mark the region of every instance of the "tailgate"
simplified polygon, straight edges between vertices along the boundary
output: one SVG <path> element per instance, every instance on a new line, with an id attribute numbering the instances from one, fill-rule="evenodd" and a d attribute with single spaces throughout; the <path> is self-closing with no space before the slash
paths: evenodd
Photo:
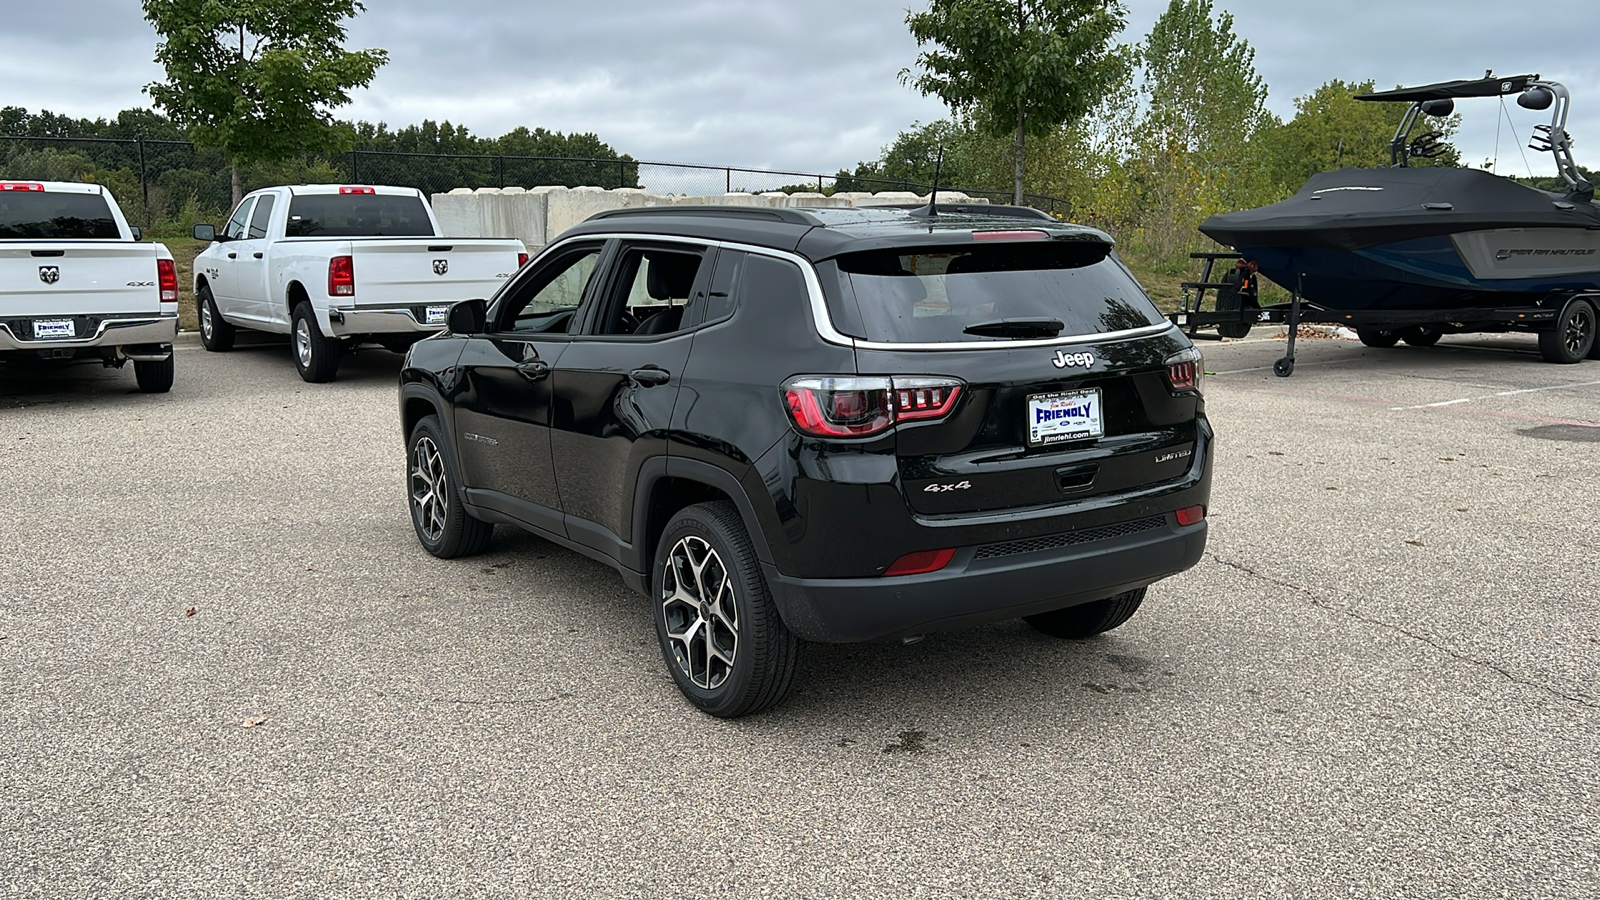
<path id="1" fill-rule="evenodd" d="M 0 318 L 82 314 L 135 314 L 156 315 L 160 310 L 157 264 L 158 246 L 153 244 L 119 241 L 0 241 Z"/>
<path id="2" fill-rule="evenodd" d="M 489 297 L 518 269 L 520 246 L 514 242 L 471 239 L 432 238 L 385 241 L 350 240 L 357 287 L 355 305 L 432 304 Z"/>

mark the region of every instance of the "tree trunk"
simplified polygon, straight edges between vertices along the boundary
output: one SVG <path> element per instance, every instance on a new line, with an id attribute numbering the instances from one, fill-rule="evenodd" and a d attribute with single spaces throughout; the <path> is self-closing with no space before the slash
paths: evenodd
<path id="1" fill-rule="evenodd" d="M 237 165 L 230 165 L 231 177 L 231 182 L 232 204 L 235 208 L 241 202 L 243 195 L 240 173 Z"/>
<path id="2" fill-rule="evenodd" d="M 1025 141 L 1025 114 L 1022 105 L 1018 103 L 1017 126 L 1015 141 L 1014 182 L 1014 205 L 1023 206 L 1024 155 Z"/>

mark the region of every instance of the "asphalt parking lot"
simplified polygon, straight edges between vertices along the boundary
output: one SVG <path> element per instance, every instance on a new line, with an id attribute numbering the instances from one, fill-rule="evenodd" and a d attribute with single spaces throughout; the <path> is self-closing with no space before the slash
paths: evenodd
<path id="1" fill-rule="evenodd" d="M 10 897 L 1581 897 L 1600 889 L 1600 363 L 1544 364 L 1529 337 L 1448 337 L 1435 349 L 1371 350 L 1351 341 L 1303 341 L 1293 378 L 1272 376 L 1279 341 L 1206 343 L 1209 411 L 1219 436 L 1208 555 L 1196 569 L 1158 585 L 1129 625 L 1088 643 L 1060 643 L 1011 622 L 904 646 L 809 646 L 790 702 L 760 717 L 726 723 L 692 711 L 664 672 L 645 604 L 606 567 L 504 528 L 487 556 L 443 563 L 418 548 L 404 508 L 403 448 L 393 395 L 400 357 L 377 350 L 349 358 L 334 385 L 302 384 L 281 342 L 216 355 L 182 345 L 171 394 L 139 395 L 129 373 L 82 368 L 54 377 L 0 369 L 0 895 Z"/>

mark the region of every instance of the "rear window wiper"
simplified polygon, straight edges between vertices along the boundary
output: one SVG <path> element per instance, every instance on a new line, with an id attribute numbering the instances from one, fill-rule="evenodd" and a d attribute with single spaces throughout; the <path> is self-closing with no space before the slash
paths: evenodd
<path id="1" fill-rule="evenodd" d="M 1043 338 L 1056 337 L 1066 326 L 1061 320 L 1052 318 L 1009 318 L 970 325 L 963 329 L 964 333 L 978 336 L 1008 338 Z"/>

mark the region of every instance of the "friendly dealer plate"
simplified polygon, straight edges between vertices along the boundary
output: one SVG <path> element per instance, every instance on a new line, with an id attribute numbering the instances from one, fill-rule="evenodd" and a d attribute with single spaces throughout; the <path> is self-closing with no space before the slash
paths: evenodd
<path id="1" fill-rule="evenodd" d="M 34 338 L 40 340 L 71 338 L 75 338 L 75 327 L 73 319 L 41 319 L 34 322 Z"/>
<path id="2" fill-rule="evenodd" d="M 427 306 L 425 313 L 425 324 L 430 325 L 439 325 L 444 323 L 448 314 L 449 306 L 445 305 Z"/>
<path id="3" fill-rule="evenodd" d="M 1090 389 L 1077 391 L 1036 394 L 1028 396 L 1026 405 L 1028 445 L 1039 446 L 1072 441 L 1097 438 L 1104 436 L 1104 421 L 1100 389 Z"/>

